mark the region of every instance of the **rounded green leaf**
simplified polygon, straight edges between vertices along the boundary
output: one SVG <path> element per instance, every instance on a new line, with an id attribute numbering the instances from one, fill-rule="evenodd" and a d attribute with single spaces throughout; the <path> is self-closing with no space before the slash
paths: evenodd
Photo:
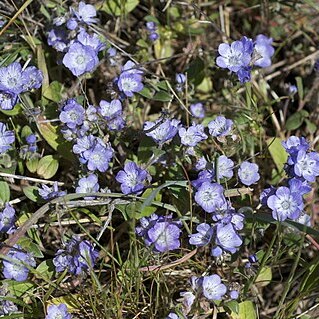
<path id="1" fill-rule="evenodd" d="M 48 179 L 55 175 L 58 169 L 59 165 L 59 163 L 57 159 L 56 159 L 51 155 L 47 155 L 40 159 L 37 170 L 38 175 L 46 179 Z"/>
<path id="2" fill-rule="evenodd" d="M 0 201 L 2 201 L 2 203 L 5 203 L 10 201 L 10 189 L 8 183 L 4 181 L 0 181 Z"/>

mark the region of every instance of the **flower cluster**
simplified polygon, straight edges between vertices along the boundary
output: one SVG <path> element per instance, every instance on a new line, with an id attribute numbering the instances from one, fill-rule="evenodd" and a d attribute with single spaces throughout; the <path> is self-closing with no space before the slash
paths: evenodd
<path id="1" fill-rule="evenodd" d="M 48 32 L 48 44 L 53 47 L 58 51 L 65 53 L 62 62 L 75 76 L 79 76 L 85 73 L 94 71 L 99 62 L 98 53 L 106 48 L 105 44 L 101 42 L 97 34 L 96 33 L 90 34 L 86 31 L 85 27 L 98 21 L 96 18 L 96 10 L 94 6 L 80 1 L 77 11 L 75 8 L 71 8 L 69 14 L 63 17 L 56 18 L 54 21 L 55 27 Z"/>
<path id="2" fill-rule="evenodd" d="M 172 219 L 172 215 L 164 216 L 160 216 L 153 214 L 149 217 L 144 217 L 140 219 L 140 226 L 136 227 L 136 232 L 139 236 L 143 237 L 144 241 L 147 246 L 152 246 L 155 252 L 164 252 L 176 249 L 180 247 L 180 240 L 179 240 L 181 233 L 181 221 L 175 221 Z"/>
<path id="3" fill-rule="evenodd" d="M 289 156 L 286 165 L 286 170 L 289 177 L 286 186 L 281 186 L 277 189 L 273 187 L 268 188 L 263 191 L 260 198 L 262 204 L 268 206 L 272 211 L 273 218 L 280 221 L 286 220 L 287 218 L 297 220 L 303 215 L 304 202 L 303 201 L 303 196 L 311 191 L 310 182 L 314 182 L 317 176 L 319 176 L 319 154 L 316 152 L 309 152 L 310 144 L 302 137 L 291 136 L 288 140 L 283 142 L 282 144 Z"/>
<path id="4" fill-rule="evenodd" d="M 3 274 L 6 279 L 13 279 L 20 282 L 26 280 L 28 276 L 30 267 L 35 267 L 36 263 L 34 257 L 30 254 L 22 251 L 20 246 L 16 245 L 9 251 L 7 255 L 8 259 L 3 260 Z"/>
<path id="5" fill-rule="evenodd" d="M 232 72 L 236 73 L 240 82 L 244 83 L 250 81 L 251 75 L 252 66 L 255 65 L 263 68 L 267 67 L 271 65 L 271 58 L 274 53 L 274 49 L 272 45 L 272 38 L 269 38 L 261 34 L 256 37 L 254 41 L 251 39 L 244 36 L 240 40 L 232 42 L 231 44 L 223 43 L 219 45 L 218 50 L 220 56 L 217 57 L 216 62 L 219 67 L 228 69 Z"/>
<path id="6" fill-rule="evenodd" d="M 148 32 L 149 32 L 149 35 L 148 36 L 151 41 L 157 41 L 155 40 L 159 39 L 159 34 L 155 31 L 157 31 L 157 26 L 155 22 L 151 21 L 150 21 L 146 23 L 146 27 Z"/>
<path id="7" fill-rule="evenodd" d="M 78 275 L 93 268 L 99 255 L 90 242 L 86 240 L 80 240 L 79 236 L 74 235 L 71 240 L 67 242 L 64 249 L 59 249 L 56 253 L 56 257 L 52 260 L 57 272 L 61 272 L 67 269 L 69 273 Z"/>
<path id="8" fill-rule="evenodd" d="M 11 110 L 16 104 L 18 100 L 18 95 L 31 90 L 40 88 L 42 84 L 43 78 L 42 72 L 34 66 L 27 67 L 26 69 L 22 69 L 20 62 L 15 62 L 5 67 L 0 67 L 0 108 L 3 110 Z"/>

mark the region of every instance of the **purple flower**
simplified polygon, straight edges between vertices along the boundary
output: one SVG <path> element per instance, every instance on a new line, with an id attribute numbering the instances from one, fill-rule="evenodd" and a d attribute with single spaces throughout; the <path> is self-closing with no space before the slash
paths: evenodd
<path id="1" fill-rule="evenodd" d="M 216 227 L 216 235 L 215 242 L 217 246 L 221 248 L 221 249 L 229 252 L 232 254 L 236 252 L 242 244 L 242 240 L 241 238 L 234 227 L 231 223 L 229 223 L 225 225 L 221 223 L 218 223 Z M 217 257 L 218 255 L 214 254 L 214 250 L 213 252 L 213 256 Z"/>
<path id="2" fill-rule="evenodd" d="M 195 194 L 195 199 L 196 203 L 200 205 L 206 212 L 211 213 L 212 213 L 224 206 L 226 202 L 226 200 L 223 193 L 224 191 L 223 187 L 220 184 L 216 183 L 204 182 L 198 189 L 196 193 Z"/>
<path id="3" fill-rule="evenodd" d="M 239 292 L 236 290 L 231 290 L 229 293 L 230 298 L 234 300 L 238 299 L 239 295 Z"/>
<path id="4" fill-rule="evenodd" d="M 243 83 L 249 82 L 251 79 L 251 69 L 253 69 L 249 66 L 245 66 L 247 67 L 243 67 L 238 70 L 237 75 L 240 82 Z"/>
<path id="5" fill-rule="evenodd" d="M 179 84 L 184 84 L 186 82 L 186 78 L 185 74 L 181 73 L 177 73 L 175 77 L 176 82 Z"/>
<path id="6" fill-rule="evenodd" d="M 266 37 L 265 35 L 259 34 L 256 38 L 254 45 L 254 51 L 255 49 L 257 55 L 262 57 L 258 58 L 254 64 L 258 66 L 263 68 L 268 67 L 271 65 L 271 58 L 273 55 L 275 51 L 272 45 L 273 39 L 271 38 Z"/>
<path id="7" fill-rule="evenodd" d="M 269 197 L 275 194 L 276 190 L 277 189 L 273 186 L 270 186 L 270 187 L 263 190 L 260 196 L 260 201 L 263 206 L 267 206 L 267 201 Z"/>
<path id="8" fill-rule="evenodd" d="M 79 4 L 78 9 L 78 11 L 72 8 L 71 11 L 72 12 L 73 12 L 75 16 L 78 20 L 79 22 L 83 22 L 89 25 L 98 21 L 96 17 L 96 10 L 94 6 L 89 4 L 85 4 L 82 0 Z"/>
<path id="9" fill-rule="evenodd" d="M 84 157 L 84 152 L 88 151 L 94 147 L 96 139 L 93 135 L 86 135 L 82 137 L 76 139 L 76 144 L 73 145 L 73 153 L 76 154 L 80 154 L 80 155 L 83 160 L 82 162 L 80 158 L 80 160 L 82 163 L 86 163 L 87 160 Z"/>
<path id="10" fill-rule="evenodd" d="M 297 155 L 296 161 L 294 167 L 294 173 L 299 177 L 303 177 L 306 181 L 311 182 L 315 182 L 317 176 L 319 176 L 319 154 L 315 152 L 306 153 L 305 151 L 299 151 Z"/>
<path id="11" fill-rule="evenodd" d="M 78 23 L 76 19 L 75 18 L 72 18 L 68 19 L 68 20 L 66 25 L 68 30 L 74 30 L 78 27 Z"/>
<path id="12" fill-rule="evenodd" d="M 0 106 L 2 110 L 11 110 L 16 105 L 18 96 L 16 94 L 8 92 L 1 92 L 0 90 Z"/>
<path id="13" fill-rule="evenodd" d="M 171 120 L 167 119 L 162 124 L 158 125 L 160 122 L 160 120 L 158 120 L 154 123 L 155 122 L 145 122 L 144 125 L 144 130 L 146 135 L 153 138 L 154 141 L 160 144 L 162 144 L 167 141 L 171 139 L 177 134 L 180 122 L 179 120 L 175 120 L 175 119 Z"/>
<path id="14" fill-rule="evenodd" d="M 78 235 L 74 235 L 71 240 L 66 243 L 65 249 L 59 249 L 56 254 L 55 258 L 52 260 L 57 272 L 61 272 L 67 269 L 71 273 L 78 275 L 93 268 L 99 255 L 90 242 L 86 240 L 81 241 Z"/>
<path id="15" fill-rule="evenodd" d="M 202 279 L 202 288 L 203 294 L 207 299 L 212 300 L 221 300 L 224 295 L 226 294 L 227 290 L 226 286 L 225 285 L 221 283 L 221 279 L 219 275 L 213 274 L 215 275 L 208 276 L 204 276 Z"/>
<path id="16" fill-rule="evenodd" d="M 0 288 L 0 297 L 1 295 L 0 304 L 0 317 L 2 317 L 5 315 L 9 315 L 9 317 L 15 313 L 18 312 L 18 307 L 10 300 L 6 300 L 6 297 L 12 298 L 13 297 L 10 293 L 9 289 L 8 284 L 3 282 L 3 283 Z"/>
<path id="17" fill-rule="evenodd" d="M 58 186 L 58 182 L 54 182 L 53 186 L 51 187 L 49 187 L 43 184 L 42 186 L 41 184 L 42 190 L 40 187 L 38 190 L 39 194 L 43 199 L 48 200 L 59 197 L 65 196 L 68 193 L 65 191 L 60 191 Z"/>
<path id="18" fill-rule="evenodd" d="M 16 220 L 15 213 L 15 209 L 8 203 L 7 202 L 4 209 L 1 213 L 0 211 L 0 232 L 4 232 L 9 234 L 13 232 L 14 228 L 15 218 Z"/>
<path id="19" fill-rule="evenodd" d="M 116 179 L 120 184 L 121 182 L 121 189 L 124 194 L 130 194 L 132 193 L 137 194 L 141 194 L 144 187 L 144 185 L 147 180 L 150 181 L 150 176 L 147 171 L 139 167 L 136 163 L 132 162 L 127 162 L 124 167 L 124 170 L 119 171 L 117 175 L 116 174 Z"/>
<path id="20" fill-rule="evenodd" d="M 302 180 L 298 178 L 291 178 L 293 179 L 289 179 L 288 184 L 291 191 L 293 193 L 295 192 L 300 194 L 302 196 L 305 194 L 309 193 L 312 189 L 312 188 L 308 183 L 306 180 Z"/>
<path id="21" fill-rule="evenodd" d="M 68 99 L 64 104 L 62 108 L 62 110 L 59 117 L 60 121 L 66 124 L 70 129 L 74 129 L 78 126 L 82 125 L 85 117 L 85 110 L 81 105 L 77 103 L 75 99 Z"/>
<path id="22" fill-rule="evenodd" d="M 35 260 L 29 253 L 22 252 L 20 246 L 16 245 L 11 249 L 7 255 L 8 260 L 3 260 L 3 274 L 6 279 L 13 279 L 20 282 L 26 280 L 29 274 L 29 270 L 26 265 L 33 267 L 37 266 Z"/>
<path id="23" fill-rule="evenodd" d="M 157 216 L 156 214 L 152 214 L 149 218 L 140 218 L 141 226 L 136 228 L 136 233 L 140 236 L 144 237 L 144 241 L 147 246 L 153 245 L 156 252 L 164 252 L 176 249 L 180 247 L 180 242 L 179 238 L 181 233 L 180 226 L 181 228 L 181 222 L 177 221 L 173 221 L 171 215 L 165 216 Z"/>
<path id="24" fill-rule="evenodd" d="M 87 177 L 85 177 L 81 178 L 78 182 L 78 187 L 76 187 L 76 193 L 87 193 L 98 192 L 100 187 L 98 183 L 98 177 L 94 174 L 92 174 Z M 96 197 L 84 197 L 85 201 L 86 200 L 94 199 Z"/>
<path id="25" fill-rule="evenodd" d="M 222 68 L 227 68 L 233 72 L 237 72 L 243 67 L 248 66 L 251 60 L 251 56 L 250 47 L 246 39 L 242 39 L 242 40 L 231 43 L 231 45 L 224 43 L 220 44 L 218 48 L 219 56 L 216 61 L 217 65 Z"/>
<path id="26" fill-rule="evenodd" d="M 249 186 L 253 184 L 259 180 L 260 178 L 260 176 L 258 172 L 259 168 L 257 164 L 248 162 L 249 161 L 244 161 L 240 166 L 239 170 L 238 171 L 238 175 L 241 182 L 245 185 Z"/>
<path id="27" fill-rule="evenodd" d="M 223 116 L 217 116 L 216 119 L 208 123 L 209 133 L 214 137 L 224 136 L 229 135 L 229 133 L 231 130 L 233 125 L 233 121 L 229 119 L 227 119 Z"/>
<path id="28" fill-rule="evenodd" d="M 79 76 L 87 72 L 93 71 L 99 62 L 96 51 L 90 46 L 86 46 L 78 42 L 73 42 L 70 46 L 62 61 L 65 66 L 76 76 Z"/>
<path id="29" fill-rule="evenodd" d="M 205 109 L 202 103 L 197 103 L 195 104 L 191 104 L 190 106 L 190 110 L 193 116 L 197 118 L 199 118 L 201 119 L 205 117 Z"/>
<path id="30" fill-rule="evenodd" d="M 97 53 L 102 50 L 105 49 L 105 44 L 101 42 L 97 34 L 95 34 L 95 33 L 91 35 L 87 33 L 83 28 L 78 34 L 77 37 L 78 42 L 85 46 L 88 46 L 94 49 L 96 53 Z"/>
<path id="31" fill-rule="evenodd" d="M 14 94 L 18 94 L 22 93 L 27 82 L 27 79 L 25 74 L 22 70 L 20 63 L 16 62 L 13 63 L 6 67 L 1 67 L 0 70 L 0 90 L 6 92 L 12 93 Z"/>
<path id="32" fill-rule="evenodd" d="M 148 37 L 149 37 L 150 40 L 154 42 L 155 41 L 158 39 L 159 39 L 159 34 L 156 32 L 151 32 Z"/>
<path id="33" fill-rule="evenodd" d="M 199 232 L 194 234 L 189 235 L 190 239 L 189 238 L 189 242 L 191 245 L 195 245 L 199 247 L 204 246 L 209 244 L 212 238 L 213 234 L 213 228 L 208 224 L 204 223 L 197 225 L 196 230 Z"/>
<path id="34" fill-rule="evenodd" d="M 175 313 L 173 312 L 169 313 L 169 315 L 165 318 L 168 319 L 184 319 L 182 318 Z"/>
<path id="35" fill-rule="evenodd" d="M 303 137 L 292 136 L 288 138 L 287 141 L 283 141 L 282 144 L 286 151 L 288 153 L 291 155 L 298 153 L 298 151 L 302 150 L 306 152 L 310 147 L 309 142 L 308 144 L 307 140 Z"/>
<path id="36" fill-rule="evenodd" d="M 126 124 L 124 119 L 120 116 L 116 116 L 116 117 L 109 120 L 108 119 L 107 126 L 110 131 L 118 131 L 122 130 L 125 126 Z"/>
<path id="37" fill-rule="evenodd" d="M 64 304 L 63 303 L 56 305 L 52 305 L 48 306 L 47 313 L 45 319 L 70 319 L 72 318 L 71 314 L 69 314 L 67 310 L 67 306 Z"/>
<path id="38" fill-rule="evenodd" d="M 11 148 L 11 144 L 13 144 L 15 140 L 14 132 L 13 131 L 9 131 L 4 123 L 0 122 L 0 154 L 4 153 L 5 152 Z"/>
<path id="39" fill-rule="evenodd" d="M 216 172 L 219 179 L 224 178 L 230 179 L 233 175 L 234 162 L 230 159 L 225 156 L 226 155 L 222 155 L 218 157 L 217 163 L 217 167 Z"/>
<path id="40" fill-rule="evenodd" d="M 187 129 L 183 128 L 184 127 L 179 128 L 178 132 L 181 139 L 181 142 L 183 145 L 195 147 L 200 141 L 207 139 L 208 136 L 204 133 L 204 127 L 200 124 L 194 124 Z"/>
<path id="41" fill-rule="evenodd" d="M 195 180 L 194 180 L 191 182 L 193 187 L 198 188 L 205 182 L 212 182 L 215 177 L 215 173 L 214 169 L 206 169 L 208 170 L 204 170 L 198 174 L 198 178 Z"/>
<path id="42" fill-rule="evenodd" d="M 48 45 L 52 46 L 54 49 L 60 52 L 65 52 L 63 51 L 67 48 L 68 42 L 67 35 L 64 29 L 58 28 L 54 28 L 49 31 L 47 37 L 48 35 Z"/>
<path id="43" fill-rule="evenodd" d="M 288 218 L 293 219 L 297 219 L 301 213 L 303 208 L 303 202 L 302 197 L 299 193 L 293 192 L 288 188 L 282 186 L 277 189 L 276 193 L 268 198 L 267 203 L 268 207 L 272 210 L 272 214 L 273 218 L 280 221 L 284 221 Z"/>
<path id="44" fill-rule="evenodd" d="M 43 75 L 41 71 L 37 68 L 33 66 L 32 66 L 25 68 L 24 75 L 26 79 L 26 83 L 23 86 L 24 91 L 27 91 L 33 89 L 37 89 L 41 87 L 43 79 Z"/>
<path id="45" fill-rule="evenodd" d="M 180 242 L 179 238 L 181 233 L 180 226 L 176 223 L 172 223 L 169 221 L 165 221 L 159 220 L 148 230 L 147 234 L 150 242 L 154 244 L 154 248 L 159 252 L 164 252 L 176 249 L 180 247 Z"/>
<path id="46" fill-rule="evenodd" d="M 94 171 L 97 170 L 101 172 L 105 172 L 108 168 L 109 167 L 109 163 L 111 160 L 113 156 L 114 151 L 110 145 L 106 145 L 102 140 L 98 139 L 97 140 L 97 141 L 92 149 L 89 150 L 84 152 L 84 157 L 87 161 L 87 166 L 90 171 Z"/>
<path id="47" fill-rule="evenodd" d="M 146 26 L 147 30 L 151 32 L 156 31 L 157 27 L 156 23 L 152 21 L 148 22 L 147 21 Z"/>
<path id="48" fill-rule="evenodd" d="M 101 100 L 99 104 L 98 112 L 104 119 L 109 120 L 121 115 L 122 113 L 122 105 L 120 100 L 116 99 L 110 102 L 104 101 L 106 100 Z"/>
<path id="49" fill-rule="evenodd" d="M 127 97 L 131 97 L 133 96 L 135 92 L 138 92 L 142 90 L 144 86 L 142 82 L 142 76 L 138 74 L 134 74 L 129 72 L 123 72 L 119 77 L 117 83 L 119 90 L 123 92 Z"/>
<path id="50" fill-rule="evenodd" d="M 203 155 L 196 163 L 195 168 L 198 172 L 199 171 L 206 169 L 207 167 L 208 162 L 207 161 Z"/>

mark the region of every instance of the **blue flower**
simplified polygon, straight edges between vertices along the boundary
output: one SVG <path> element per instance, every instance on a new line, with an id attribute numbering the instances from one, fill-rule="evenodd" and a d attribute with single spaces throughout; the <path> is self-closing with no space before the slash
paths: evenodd
<path id="1" fill-rule="evenodd" d="M 211 213 L 212 213 L 224 206 L 226 204 L 226 200 L 223 193 L 224 191 L 223 187 L 220 184 L 216 183 L 204 182 L 198 189 L 196 193 L 195 194 L 195 199 L 196 203 L 200 205 L 206 212 Z"/>
<path id="2" fill-rule="evenodd" d="M 26 84 L 28 80 L 25 74 L 22 70 L 20 63 L 16 62 L 13 63 L 6 67 L 1 67 L 0 70 L 0 90 L 6 92 L 8 92 L 14 94 L 19 94 L 23 92 L 24 91 L 24 87 Z"/>
<path id="3" fill-rule="evenodd" d="M 234 162 L 230 159 L 224 155 L 222 155 L 218 157 L 217 162 L 217 169 L 215 170 L 219 179 L 223 178 L 227 178 L 230 179 L 233 175 Z"/>
<path id="4" fill-rule="evenodd" d="M 43 75 L 41 71 L 37 68 L 33 66 L 29 66 L 31 67 L 27 67 L 24 71 L 24 75 L 26 79 L 26 83 L 23 86 L 24 91 L 28 91 L 32 89 L 37 89 L 41 87 L 43 79 Z"/>
<path id="5" fill-rule="evenodd" d="M 9 131 L 4 123 L 0 122 L 0 154 L 4 153 L 5 152 L 11 148 L 11 144 L 13 144 L 15 140 L 15 136 L 13 131 Z"/>
<path id="6" fill-rule="evenodd" d="M 66 124 L 70 129 L 74 129 L 78 126 L 82 125 L 85 117 L 85 109 L 73 99 L 68 99 L 64 104 L 62 108 L 62 110 L 59 116 L 59 118 L 61 122 Z"/>
<path id="7" fill-rule="evenodd" d="M 79 76 L 87 72 L 93 71 L 98 64 L 99 60 L 96 52 L 91 46 L 87 46 L 82 44 L 78 42 L 73 42 L 70 46 L 62 61 L 65 66 L 76 76 Z"/>
<path id="8" fill-rule="evenodd" d="M 221 284 L 221 279 L 219 275 L 215 274 L 214 275 L 202 277 L 202 290 L 203 294 L 207 299 L 212 300 L 221 300 L 224 295 L 226 294 L 227 290 L 226 286 L 222 283 Z"/>
<path id="9" fill-rule="evenodd" d="M 213 234 L 213 228 L 208 224 L 204 223 L 197 225 L 196 230 L 199 232 L 194 234 L 189 235 L 190 239 L 189 238 L 189 243 L 192 245 L 194 245 L 199 247 L 204 246 L 209 244 L 212 238 Z"/>
<path id="10" fill-rule="evenodd" d="M 190 111 L 195 118 L 199 118 L 201 119 L 205 117 L 205 109 L 202 103 L 194 103 L 196 104 L 191 104 L 190 107 Z"/>
<path id="11" fill-rule="evenodd" d="M 58 182 L 54 182 L 53 186 L 51 187 L 49 187 L 43 184 L 43 185 L 40 186 L 43 188 L 39 188 L 38 191 L 39 194 L 43 199 L 48 200 L 55 198 L 64 196 L 67 194 L 66 191 L 60 191 L 58 186 Z"/>
<path id="12" fill-rule="evenodd" d="M 104 101 L 106 100 L 101 100 L 99 104 L 98 112 L 104 119 L 109 120 L 110 120 L 117 117 L 118 116 L 122 115 L 122 105 L 120 100 L 116 99 L 110 102 Z"/>
<path id="13" fill-rule="evenodd" d="M 299 151 L 297 155 L 296 160 L 294 167 L 294 173 L 299 177 L 303 177 L 306 181 L 311 182 L 315 182 L 317 176 L 319 176 L 319 154 L 315 152 L 306 153 L 305 151 Z"/>
<path id="14" fill-rule="evenodd" d="M 83 28 L 78 34 L 77 37 L 77 41 L 83 45 L 86 46 L 93 48 L 97 54 L 101 50 L 105 49 L 105 44 L 101 42 L 97 34 L 95 34 L 95 33 L 91 35 L 87 33 Z"/>
<path id="15" fill-rule="evenodd" d="M 229 119 L 227 119 L 223 116 L 217 116 L 216 119 L 208 123 L 209 132 L 213 137 L 217 137 L 229 135 L 233 125 L 233 121 Z"/>
<path id="16" fill-rule="evenodd" d="M 16 104 L 17 103 L 18 95 L 15 94 L 10 92 L 1 92 L 0 90 L 0 106 L 2 110 L 9 110 L 13 109 L 13 108 Z"/>
<path id="17" fill-rule="evenodd" d="M 3 274 L 6 279 L 13 279 L 20 282 L 26 280 L 28 276 L 29 272 L 28 266 L 35 267 L 36 265 L 35 259 L 28 253 L 21 251 L 21 246 L 16 245 L 8 252 L 7 257 L 11 260 L 3 260 Z"/>
<path id="18" fill-rule="evenodd" d="M 299 193 L 293 192 L 287 187 L 282 186 L 277 189 L 276 193 L 268 198 L 267 203 L 268 207 L 272 210 L 272 215 L 275 220 L 283 221 L 288 218 L 293 219 L 297 219 L 300 215 L 302 211 L 303 207 L 303 202 L 302 197 Z"/>
<path id="19" fill-rule="evenodd" d="M 184 127 L 179 128 L 178 132 L 181 139 L 181 142 L 183 145 L 195 147 L 200 141 L 206 140 L 208 136 L 204 133 L 204 127 L 200 124 L 194 124 L 187 129 L 183 128 Z"/>
<path id="20" fill-rule="evenodd" d="M 47 314 L 45 318 L 46 319 L 72 319 L 71 314 L 69 314 L 67 310 L 67 306 L 65 304 L 61 303 L 62 304 L 54 305 L 50 305 L 47 310 Z"/>
<path id="21" fill-rule="evenodd" d="M 192 181 L 192 186 L 196 188 L 198 188 L 205 182 L 212 182 L 215 177 L 215 172 L 213 168 L 205 170 L 204 170 L 199 173 L 197 179 Z"/>
<path id="22" fill-rule="evenodd" d="M 256 38 L 254 45 L 254 48 L 257 54 L 257 58 L 259 56 L 260 56 L 260 58 L 256 60 L 257 61 L 253 64 L 263 68 L 268 67 L 271 65 L 271 58 L 273 55 L 275 51 L 272 45 L 273 39 L 261 34 L 258 34 Z"/>
<path id="23" fill-rule="evenodd" d="M 218 48 L 219 56 L 216 61 L 217 65 L 222 68 L 227 68 L 233 72 L 237 72 L 243 67 L 247 67 L 251 60 L 251 54 L 249 46 L 248 47 L 246 39 L 243 41 L 234 41 L 231 45 L 224 43 L 220 44 Z"/>
<path id="24" fill-rule="evenodd" d="M 79 22 L 83 22 L 89 25 L 97 22 L 98 21 L 96 17 L 96 10 L 94 6 L 90 4 L 86 4 L 82 1 L 79 3 L 78 10 L 76 10 L 72 8 L 71 11 L 72 12 L 73 12 L 75 16 L 78 20 Z"/>
<path id="25" fill-rule="evenodd" d="M 63 29 L 59 28 L 54 28 L 49 31 L 47 35 L 48 39 L 47 41 L 49 45 L 59 52 L 64 52 L 66 49 L 68 45 L 68 40 L 66 32 Z"/>
<path id="26" fill-rule="evenodd" d="M 0 232 L 4 232 L 9 234 L 13 232 L 14 230 L 14 224 L 16 219 L 15 214 L 15 209 L 8 203 L 7 202 L 4 209 L 1 213 L 0 211 Z"/>
<path id="27" fill-rule="evenodd" d="M 176 119 L 171 120 L 167 119 L 162 123 L 159 126 L 160 120 L 155 121 L 155 123 L 153 122 L 145 122 L 144 125 L 144 131 L 149 131 L 145 133 L 147 136 L 152 137 L 154 141 L 160 144 L 162 144 L 165 142 L 170 140 L 177 134 L 180 122 L 179 120 L 174 120 Z"/>
<path id="28" fill-rule="evenodd" d="M 134 74 L 129 72 L 123 72 L 118 79 L 117 83 L 119 90 L 123 92 L 127 97 L 132 97 L 136 91 L 137 92 L 138 92 L 142 90 L 144 86 L 142 82 L 142 76 L 138 74 Z"/>
<path id="29" fill-rule="evenodd" d="M 100 187 L 98 183 L 98 177 L 94 174 L 92 174 L 87 177 L 85 177 L 81 178 L 78 182 L 78 186 L 76 188 L 76 193 L 87 193 L 98 192 Z M 85 201 L 86 200 L 94 199 L 96 197 L 84 197 Z"/>
<path id="30" fill-rule="evenodd" d="M 124 170 L 119 171 L 117 175 L 116 174 L 116 179 L 120 184 L 121 182 L 121 189 L 124 194 L 130 194 L 132 193 L 137 194 L 141 194 L 142 191 L 144 187 L 144 185 L 147 180 L 150 181 L 151 178 L 147 171 L 139 167 L 136 163 L 132 162 L 127 162 L 124 167 Z"/>
<path id="31" fill-rule="evenodd" d="M 243 164 L 242 162 L 238 171 L 238 176 L 241 182 L 245 185 L 249 186 L 253 184 L 259 180 L 260 178 L 260 176 L 258 172 L 259 168 L 257 164 L 248 162 L 249 161 L 244 161 Z"/>

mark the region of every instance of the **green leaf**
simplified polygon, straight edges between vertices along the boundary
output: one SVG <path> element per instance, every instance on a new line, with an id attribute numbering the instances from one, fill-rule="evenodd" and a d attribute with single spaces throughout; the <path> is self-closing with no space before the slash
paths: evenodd
<path id="1" fill-rule="evenodd" d="M 44 278 L 48 280 L 51 280 L 53 277 L 55 270 L 54 264 L 53 264 L 52 260 L 45 260 L 39 264 L 35 271 L 35 274 L 40 278 Z"/>
<path id="2" fill-rule="evenodd" d="M 319 265 L 318 258 L 316 258 L 316 260 L 309 266 L 307 271 L 306 271 L 301 283 L 299 291 L 300 293 L 303 292 L 308 292 L 308 293 L 318 288 L 319 282 Z"/>
<path id="3" fill-rule="evenodd" d="M 30 282 L 18 282 L 14 280 L 7 280 L 5 281 L 8 285 L 9 290 L 11 293 L 11 294 L 18 298 L 19 297 L 23 296 L 26 292 L 29 292 L 35 288 L 35 284 Z"/>
<path id="4" fill-rule="evenodd" d="M 47 155 L 40 159 L 37 170 L 38 175 L 42 176 L 43 178 L 48 179 L 54 176 L 58 170 L 59 164 L 58 160 L 52 155 Z"/>
<path id="5" fill-rule="evenodd" d="M 239 312 L 239 303 L 235 300 L 231 300 L 227 302 L 225 302 L 224 307 L 226 308 L 232 313 L 238 314 Z"/>
<path id="6" fill-rule="evenodd" d="M 201 58 L 197 57 L 196 59 L 191 62 L 189 67 L 186 71 L 189 82 L 193 82 L 195 85 L 199 85 L 204 80 L 205 74 L 204 69 L 205 71 L 205 64 L 203 60 Z"/>
<path id="7" fill-rule="evenodd" d="M 33 201 L 33 202 L 37 202 L 39 199 L 38 191 L 38 187 L 34 186 L 25 186 L 27 187 L 23 187 L 22 190 L 26 197 Z"/>
<path id="8" fill-rule="evenodd" d="M 53 81 L 43 92 L 43 96 L 47 99 L 52 101 L 58 103 L 61 101 L 62 97 L 62 88 L 63 88 L 62 84 L 57 81 Z"/>
<path id="9" fill-rule="evenodd" d="M 267 266 L 266 266 L 262 268 L 260 273 L 257 278 L 255 282 L 259 287 L 263 287 L 268 285 L 271 282 L 272 278 L 272 272 L 271 267 Z"/>
<path id="10" fill-rule="evenodd" d="M 171 94 L 165 91 L 160 91 L 158 92 L 154 95 L 153 100 L 158 101 L 164 102 L 168 102 L 172 100 L 173 98 Z"/>
<path id="11" fill-rule="evenodd" d="M 30 159 L 26 161 L 26 166 L 31 173 L 35 173 L 37 171 L 39 160 L 39 158 L 35 157 L 34 158 L 30 158 Z"/>
<path id="12" fill-rule="evenodd" d="M 35 257 L 39 258 L 43 258 L 44 257 L 43 254 L 38 245 L 33 242 L 30 238 L 26 237 L 23 237 L 19 239 L 18 244 L 25 250 L 30 253 Z"/>
<path id="13" fill-rule="evenodd" d="M 284 164 L 286 163 L 288 156 L 288 155 L 281 143 L 281 139 L 279 138 L 268 138 L 267 141 L 268 149 L 276 166 L 278 170 L 278 172 L 282 172 L 284 168 Z"/>
<path id="14" fill-rule="evenodd" d="M 0 201 L 2 201 L 2 203 L 6 203 L 10 201 L 10 189 L 8 183 L 4 181 L 0 181 Z"/>
<path id="15" fill-rule="evenodd" d="M 291 115 L 287 120 L 285 126 L 287 130 L 295 130 L 299 128 L 303 123 L 306 117 L 304 112 L 300 111 Z"/>
<path id="16" fill-rule="evenodd" d="M 232 312 L 231 315 L 233 319 L 255 319 L 257 318 L 256 313 L 253 302 L 248 300 L 240 303 L 239 304 L 239 311 L 238 313 Z"/>
<path id="17" fill-rule="evenodd" d="M 140 94 L 140 95 L 149 99 L 152 99 L 153 95 L 150 89 L 146 87 L 145 87 L 140 91 L 137 93 Z"/>
<path id="18" fill-rule="evenodd" d="M 124 15 L 134 10 L 137 5 L 139 4 L 139 0 L 105 0 L 100 10 L 104 11 L 110 15 L 119 16 L 123 14 Z"/>
<path id="19" fill-rule="evenodd" d="M 298 76 L 298 77 L 295 78 L 297 86 L 298 92 L 298 93 L 300 100 L 303 100 L 304 94 L 302 79 L 302 78 Z"/>

